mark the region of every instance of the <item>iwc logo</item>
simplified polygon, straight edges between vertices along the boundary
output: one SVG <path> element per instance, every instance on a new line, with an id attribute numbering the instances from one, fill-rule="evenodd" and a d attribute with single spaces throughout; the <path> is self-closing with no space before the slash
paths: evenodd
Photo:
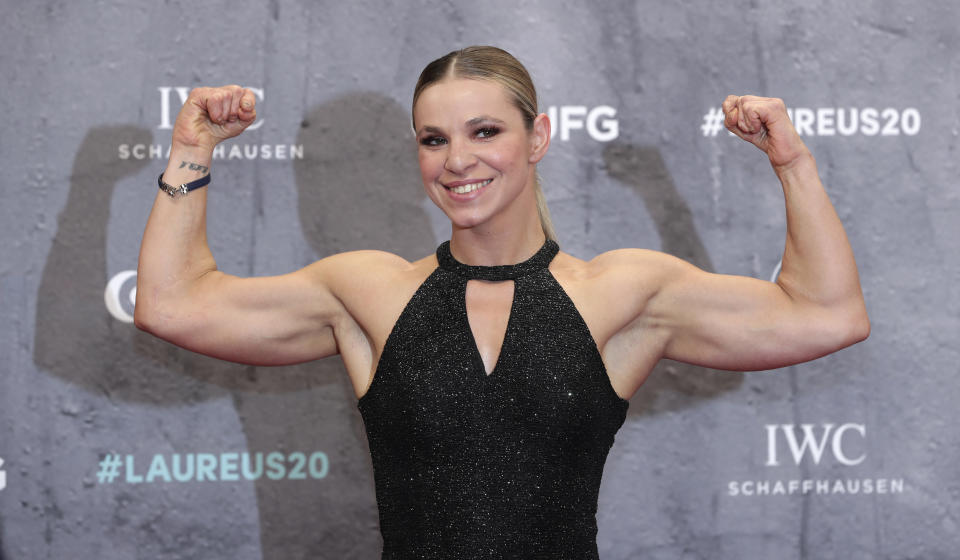
<path id="1" fill-rule="evenodd" d="M 860 465 L 866 458 L 866 454 L 861 451 L 859 455 L 851 457 L 844 449 L 845 436 L 852 430 L 852 436 L 859 435 L 861 439 L 866 437 L 866 427 L 862 424 L 846 423 L 834 429 L 834 424 L 826 423 L 819 428 L 820 435 L 817 434 L 818 428 L 813 424 L 803 424 L 799 426 L 803 437 L 798 441 L 795 424 L 781 425 L 766 425 L 767 437 L 767 457 L 766 466 L 780 466 L 778 433 L 782 433 L 783 439 L 787 444 L 794 464 L 799 465 L 804 457 L 809 455 L 815 465 L 819 465 L 828 445 L 833 457 L 838 463 L 848 466 Z"/>
<path id="2" fill-rule="evenodd" d="M 726 494 L 731 497 L 830 495 L 852 495 L 897 494 L 906 491 L 903 477 L 876 477 L 871 475 L 867 459 L 867 425 L 855 422 L 839 423 L 826 422 L 819 424 L 770 424 L 763 426 L 766 439 L 764 467 L 778 475 L 762 479 L 730 480 L 727 485 Z M 849 473 L 849 476 L 837 476 L 837 473 Z"/>

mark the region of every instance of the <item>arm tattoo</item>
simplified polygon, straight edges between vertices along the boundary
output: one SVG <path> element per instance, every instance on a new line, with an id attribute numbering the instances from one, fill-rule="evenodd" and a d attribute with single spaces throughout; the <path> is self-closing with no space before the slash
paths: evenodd
<path id="1" fill-rule="evenodd" d="M 206 166 L 200 165 L 196 163 L 182 161 L 182 162 L 179 168 L 181 169 L 187 166 L 191 170 L 200 172 L 206 174 L 210 169 Z"/>

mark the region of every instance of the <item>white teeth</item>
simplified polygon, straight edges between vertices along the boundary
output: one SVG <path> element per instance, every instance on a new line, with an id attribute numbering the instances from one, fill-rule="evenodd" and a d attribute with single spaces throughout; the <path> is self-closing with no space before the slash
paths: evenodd
<path id="1" fill-rule="evenodd" d="M 455 187 L 451 187 L 450 190 L 457 194 L 465 194 L 476 190 L 485 186 L 490 183 L 493 179 L 489 179 L 481 182 L 468 184 Z"/>

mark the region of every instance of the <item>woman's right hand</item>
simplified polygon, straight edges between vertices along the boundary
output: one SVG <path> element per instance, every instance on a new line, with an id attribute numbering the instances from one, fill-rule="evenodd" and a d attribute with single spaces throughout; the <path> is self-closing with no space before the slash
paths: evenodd
<path id="1" fill-rule="evenodd" d="M 192 89 L 175 122 L 172 137 L 173 146 L 211 150 L 221 141 L 239 135 L 256 119 L 255 96 L 251 90 L 234 85 L 215 88 L 204 87 Z"/>

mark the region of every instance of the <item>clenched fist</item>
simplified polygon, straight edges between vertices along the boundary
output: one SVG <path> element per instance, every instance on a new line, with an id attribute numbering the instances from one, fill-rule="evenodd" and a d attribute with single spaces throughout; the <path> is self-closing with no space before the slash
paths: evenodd
<path id="1" fill-rule="evenodd" d="M 767 154 L 775 170 L 787 168 L 804 157 L 809 155 L 809 151 L 794 128 L 781 99 L 750 96 L 741 96 L 729 95 L 721 105 L 725 114 L 725 127 L 736 135 L 758 147 Z"/>
<path id="2" fill-rule="evenodd" d="M 216 88 L 203 87 L 192 90 L 180 111 L 175 122 L 172 138 L 174 145 L 192 148 L 213 149 L 219 142 L 238 135 L 256 119 L 255 98 L 254 92 L 236 85 L 229 85 Z"/>

